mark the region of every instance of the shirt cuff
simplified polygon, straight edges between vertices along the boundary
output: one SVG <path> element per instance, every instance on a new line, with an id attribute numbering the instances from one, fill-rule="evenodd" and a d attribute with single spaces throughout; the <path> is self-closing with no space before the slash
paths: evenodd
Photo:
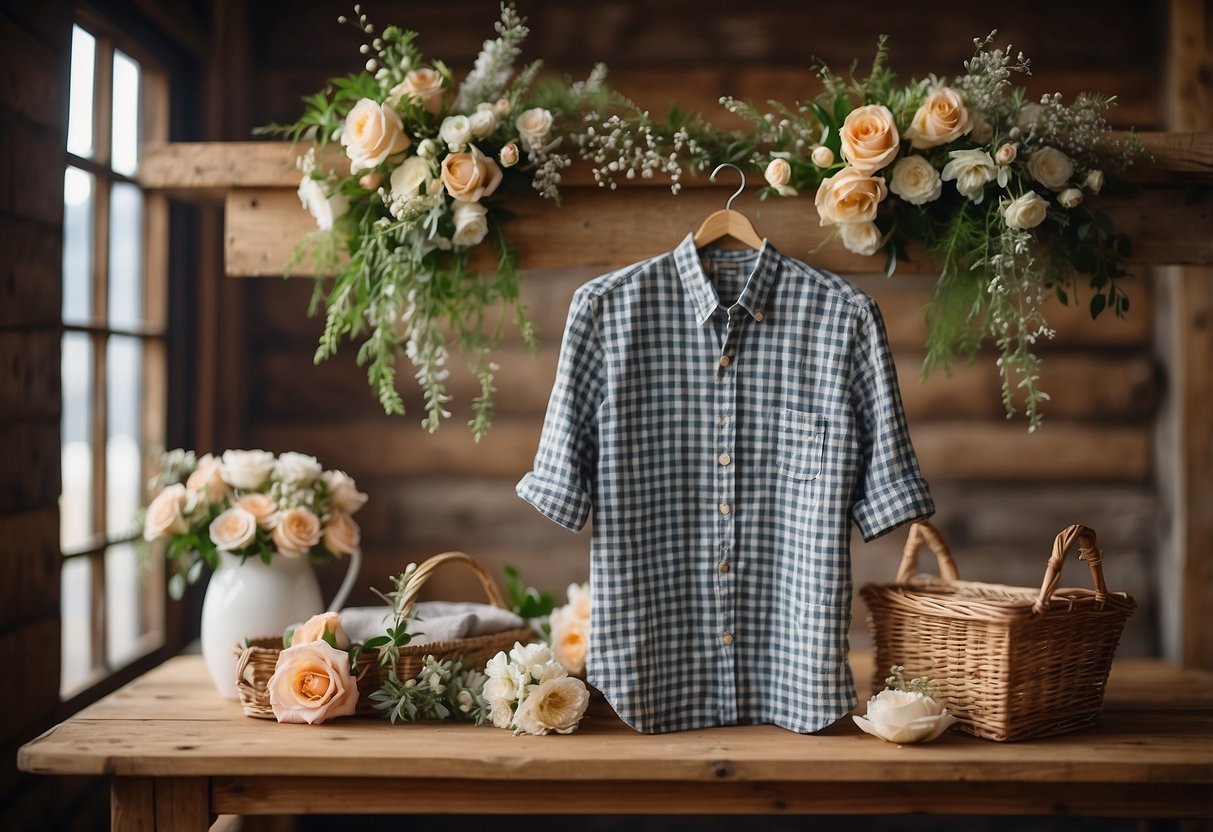
<path id="1" fill-rule="evenodd" d="M 526 474 L 516 487 L 516 493 L 547 518 L 572 531 L 580 531 L 587 522 L 591 506 L 590 496 L 586 490 L 572 483 L 548 477 L 533 471 Z"/>
<path id="2" fill-rule="evenodd" d="M 927 518 L 934 514 L 935 508 L 926 481 L 919 477 L 911 477 L 887 484 L 868 494 L 853 506 L 852 515 L 866 543 L 908 523 Z"/>

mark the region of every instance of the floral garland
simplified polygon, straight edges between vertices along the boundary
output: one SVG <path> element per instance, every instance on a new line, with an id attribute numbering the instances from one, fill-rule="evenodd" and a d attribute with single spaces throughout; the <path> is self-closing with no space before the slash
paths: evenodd
<path id="1" fill-rule="evenodd" d="M 606 87 L 603 65 L 578 84 L 535 84 L 539 62 L 514 70 L 528 28 L 511 3 L 504 3 L 497 29 L 458 88 L 442 62 L 424 63 L 412 33 L 390 25 L 379 35 L 357 5 L 351 23 L 367 36 L 365 72 L 334 80 L 328 89 L 306 99 L 306 114 L 293 125 L 270 125 L 262 132 L 343 144 L 350 162 L 349 174 L 320 170 L 311 151 L 301 158 L 300 199 L 316 218 L 318 231 L 298 247 L 295 259 L 313 253 L 321 273 L 337 275 L 327 292 L 318 281 L 312 309 L 323 303 L 327 318 L 315 360 L 332 357 L 343 338 L 363 338 L 358 358 L 387 413 L 404 412 L 395 384 L 395 361 L 403 354 L 411 361 L 426 404 L 425 427 L 432 432 L 449 416 L 446 385 L 450 337 L 469 356 L 480 387 L 469 426 L 478 440 L 492 424 L 495 364 L 489 358 L 503 331 L 498 307 L 511 311 L 524 341 L 534 349 L 536 337 L 518 300 L 517 259 L 502 230 L 504 194 L 530 189 L 558 201 L 561 172 L 579 155 L 601 187 L 615 189 L 619 180 L 666 178 L 676 194 L 686 176 L 723 161 L 763 170 L 768 184 L 759 195 L 791 197 L 812 191 L 821 225 L 833 227 L 845 248 L 863 255 L 886 254 L 886 274 L 892 275 L 911 241 L 923 242 L 942 267 L 926 316 L 929 331 L 924 374 L 961 356 L 971 358 L 986 340 L 995 342 L 1008 417 L 1022 406 L 1034 431 L 1047 395 L 1040 387 L 1036 341 L 1053 336 L 1041 308 L 1052 295 L 1065 303 L 1078 296 L 1078 275 L 1089 277 L 1091 315 L 1128 313 L 1129 299 L 1119 284 L 1131 241 L 1084 200 L 1105 188 L 1104 159 L 1127 165 L 1143 152 L 1137 139 L 1114 143 L 1103 115 L 1115 98 L 1085 93 L 1068 106 L 1055 94 L 1031 103 L 1010 78 L 1030 69 L 1024 55 L 993 47 L 993 35 L 977 40 L 964 74 L 953 79 L 925 78 L 900 86 L 887 65 L 883 38 L 867 78 L 840 78 L 823 66 L 818 72 L 826 92 L 793 108 L 771 101 L 772 113 L 728 97 L 721 105 L 750 122 L 749 130 L 722 131 L 676 108 L 662 121 Z M 490 238 L 499 256 L 495 274 L 470 272 L 470 253 Z"/>

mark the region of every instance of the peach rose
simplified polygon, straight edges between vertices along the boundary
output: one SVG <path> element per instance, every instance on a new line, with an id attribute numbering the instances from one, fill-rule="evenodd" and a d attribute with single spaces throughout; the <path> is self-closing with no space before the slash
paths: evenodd
<path id="1" fill-rule="evenodd" d="M 347 649 L 350 644 L 350 640 L 343 627 L 339 613 L 335 612 L 325 612 L 313 616 L 292 632 L 291 646 L 295 646 L 318 641 L 326 641 L 325 633 L 331 634 L 334 645 L 341 649 Z"/>
<path id="2" fill-rule="evenodd" d="M 144 538 L 149 542 L 174 535 L 184 533 L 190 529 L 187 517 L 190 498 L 186 486 L 178 483 L 166 487 L 149 505 L 145 516 L 144 527 Z"/>
<path id="3" fill-rule="evenodd" d="M 288 557 L 299 557 L 319 543 L 321 538 L 321 524 L 319 518 L 309 509 L 302 507 L 295 507 L 282 512 L 272 533 L 272 539 L 281 554 Z"/>
<path id="4" fill-rule="evenodd" d="M 552 646 L 552 651 L 555 658 L 570 674 L 579 675 L 584 672 L 588 650 L 588 621 L 579 618 L 570 605 L 552 612 L 550 619 Z"/>
<path id="5" fill-rule="evenodd" d="M 239 507 L 233 507 L 223 512 L 212 521 L 209 527 L 209 536 L 218 549 L 229 552 L 247 547 L 254 541 L 258 524 L 253 514 Z"/>
<path id="6" fill-rule="evenodd" d="M 833 151 L 828 147 L 823 145 L 819 145 L 812 150 L 811 157 L 812 162 L 819 167 L 828 167 L 833 165 L 835 161 L 835 157 Z"/>
<path id="7" fill-rule="evenodd" d="M 518 146 L 513 142 L 504 145 L 499 153 L 499 160 L 502 167 L 507 168 L 512 167 L 518 163 L 520 158 Z"/>
<path id="8" fill-rule="evenodd" d="M 327 485 L 331 505 L 335 508 L 350 514 L 356 513 L 366 502 L 368 498 L 365 493 L 358 491 L 355 481 L 345 471 L 335 470 L 325 471 L 323 477 Z"/>
<path id="9" fill-rule="evenodd" d="M 468 152 L 451 153 L 442 161 L 441 178 L 449 194 L 455 199 L 462 202 L 476 202 L 483 198 L 491 195 L 498 187 L 502 179 L 502 171 L 495 161 L 481 153 L 475 146 L 471 145 Z"/>
<path id="10" fill-rule="evenodd" d="M 900 137 L 891 111 L 883 105 L 866 105 L 851 111 L 845 119 L 840 134 L 842 155 L 856 170 L 869 175 L 890 164 L 899 151 Z"/>
<path id="11" fill-rule="evenodd" d="M 577 727 L 589 704 L 589 693 L 584 683 L 579 679 L 571 677 L 546 680 L 533 687 L 514 713 L 514 724 L 519 732 L 537 735 L 546 734 L 552 731 L 564 734 L 573 732 Z"/>
<path id="12" fill-rule="evenodd" d="M 439 114 L 442 107 L 443 79 L 441 74 L 432 68 L 420 68 L 408 72 L 403 81 L 390 91 L 389 96 L 394 97 L 405 95 L 420 102 L 425 109 L 435 116 Z"/>
<path id="13" fill-rule="evenodd" d="M 328 520 L 324 525 L 322 537 L 324 547 L 332 554 L 338 556 L 349 555 L 359 552 L 360 542 L 360 528 L 348 513 L 338 510 L 333 510 L 330 515 Z"/>
<path id="14" fill-rule="evenodd" d="M 288 647 L 279 654 L 275 671 L 267 685 L 272 710 L 278 722 L 320 724 L 335 717 L 353 715 L 359 695 L 356 681 L 351 674 L 348 654 L 324 641 L 313 641 Z"/>
<path id="15" fill-rule="evenodd" d="M 255 518 L 257 525 L 264 529 L 271 529 L 277 524 L 277 505 L 269 495 L 259 492 L 255 492 L 245 495 L 236 501 L 236 506 L 248 512 Z"/>
<path id="16" fill-rule="evenodd" d="M 185 485 L 187 490 L 203 496 L 210 501 L 219 501 L 230 495 L 231 490 L 222 477 L 222 464 L 219 459 L 208 453 L 198 460 L 197 466 L 188 478 Z"/>
<path id="17" fill-rule="evenodd" d="M 853 167 L 847 167 L 831 177 L 823 180 L 817 191 L 815 201 L 821 227 L 838 223 L 867 222 L 875 219 L 879 203 L 887 197 L 887 187 L 884 178 L 867 176 Z"/>
<path id="18" fill-rule="evenodd" d="M 381 164 L 391 156 L 404 152 L 410 144 L 399 115 L 388 105 L 364 98 L 357 103 L 347 116 L 339 139 L 351 161 L 351 174 L 374 168 Z"/>
<path id="19" fill-rule="evenodd" d="M 965 106 L 961 95 L 956 91 L 947 87 L 939 87 L 930 93 L 925 101 L 916 112 L 906 133 L 914 148 L 922 149 L 946 144 L 970 132 L 974 125 L 973 120 Z"/>
<path id="20" fill-rule="evenodd" d="M 579 620 L 589 622 L 591 614 L 591 591 L 588 583 L 571 583 L 566 590 L 567 606 Z"/>

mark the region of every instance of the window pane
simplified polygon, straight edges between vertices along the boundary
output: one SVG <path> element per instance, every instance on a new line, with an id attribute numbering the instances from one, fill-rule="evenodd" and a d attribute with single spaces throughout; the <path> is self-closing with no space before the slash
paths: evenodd
<path id="1" fill-rule="evenodd" d="M 142 394 L 143 390 L 141 381 L 142 345 L 136 337 L 110 336 L 107 350 L 107 427 L 106 466 L 107 530 L 111 533 L 123 533 L 133 528 L 142 497 L 142 469 L 139 443 Z"/>
<path id="2" fill-rule="evenodd" d="M 61 633 L 61 693 L 67 693 L 78 687 L 88 678 L 91 667 L 90 646 L 90 585 L 91 567 L 88 557 L 71 558 L 63 563 L 61 589 L 62 628 Z"/>
<path id="3" fill-rule="evenodd" d="M 139 138 L 140 67 L 138 63 L 120 51 L 115 50 L 113 68 L 112 168 L 119 173 L 133 176 L 138 166 Z"/>
<path id="4" fill-rule="evenodd" d="M 72 43 L 67 148 L 68 152 L 84 157 L 91 157 L 93 150 L 93 113 L 95 58 L 95 40 L 93 36 L 78 26 L 74 26 Z"/>
<path id="5" fill-rule="evenodd" d="M 73 166 L 65 169 L 64 186 L 63 277 L 63 321 L 70 323 L 86 323 L 91 315 L 94 189 L 94 176 Z"/>
<path id="6" fill-rule="evenodd" d="M 82 333 L 65 333 L 63 341 L 61 374 L 63 386 L 60 513 L 61 519 L 61 545 L 65 548 L 72 548 L 86 543 L 92 535 L 91 494 L 92 476 L 91 425 L 91 380 L 92 351 L 89 336 Z"/>
<path id="7" fill-rule="evenodd" d="M 141 601 L 140 574 L 137 552 L 134 546 L 129 544 L 120 544 L 108 548 L 105 555 L 107 630 L 107 663 L 110 668 L 120 667 L 139 656 L 139 638 L 141 634 Z"/>
<path id="8" fill-rule="evenodd" d="M 109 311 L 111 325 L 116 328 L 138 326 L 143 316 L 142 268 L 143 210 L 142 193 L 137 186 L 116 182 L 111 188 L 110 217 Z"/>

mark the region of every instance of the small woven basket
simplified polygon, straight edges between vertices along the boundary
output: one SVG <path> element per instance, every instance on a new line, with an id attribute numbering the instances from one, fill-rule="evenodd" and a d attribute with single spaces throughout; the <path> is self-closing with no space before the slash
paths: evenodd
<path id="1" fill-rule="evenodd" d="M 1125 593 L 1109 593 L 1104 580 L 1101 555 L 1093 530 L 1073 524 L 1056 536 L 1040 590 L 959 580 L 954 560 L 937 530 L 927 523 L 912 524 L 895 584 L 863 586 L 860 593 L 867 605 L 875 650 L 874 691 L 880 691 L 891 665 L 904 665 L 906 677 L 930 676 L 942 699 L 965 732 L 994 741 L 1014 741 L 1072 731 L 1092 724 L 1101 710 L 1107 677 L 1123 628 L 1137 603 Z M 1089 567 L 1095 589 L 1057 589 L 1064 558 L 1075 540 L 1079 541 L 1080 557 Z M 915 574 L 918 549 L 925 541 L 939 561 L 940 578 Z"/>
<path id="2" fill-rule="evenodd" d="M 402 646 L 395 668 L 398 679 L 414 678 L 421 670 L 425 657 L 432 656 L 439 660 L 462 659 L 467 667 L 481 669 L 499 651 L 508 650 L 517 642 L 527 643 L 536 637 L 531 627 L 525 626 L 500 632 L 465 638 Z M 237 645 L 237 689 L 244 713 L 250 717 L 274 719 L 267 688 L 282 649 L 282 637 L 250 639 L 248 645 Z M 411 612 L 423 587 L 431 575 L 443 565 L 459 563 L 475 572 L 489 603 L 504 610 L 508 606 L 495 580 L 479 562 L 463 552 L 446 552 L 429 558 L 417 568 L 401 601 L 404 614 Z M 354 670 L 359 686 L 358 715 L 376 714 L 369 695 L 379 688 L 391 669 L 380 666 L 374 652 L 360 655 Z"/>

